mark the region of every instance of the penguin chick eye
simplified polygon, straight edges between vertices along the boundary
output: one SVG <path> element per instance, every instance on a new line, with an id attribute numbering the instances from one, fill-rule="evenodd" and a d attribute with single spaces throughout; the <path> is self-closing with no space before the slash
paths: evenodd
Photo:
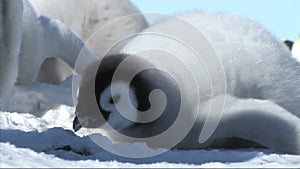
<path id="1" fill-rule="evenodd" d="M 118 102 L 121 96 L 120 95 L 116 95 L 116 96 L 111 97 L 109 103 L 113 104 Z"/>

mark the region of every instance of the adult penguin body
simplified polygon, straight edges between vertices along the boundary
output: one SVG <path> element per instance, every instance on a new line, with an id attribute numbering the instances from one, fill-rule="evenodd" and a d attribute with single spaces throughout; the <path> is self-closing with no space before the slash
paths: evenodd
<path id="1" fill-rule="evenodd" d="M 128 43 L 123 49 L 124 54 L 104 58 L 100 65 L 96 64 L 87 71 L 90 76 L 93 71 L 97 72 L 96 79 L 91 77 L 83 79 L 79 93 L 74 129 L 78 130 L 81 126 L 88 127 L 100 127 L 106 120 L 112 128 L 128 136 L 139 138 L 146 138 L 162 134 L 167 130 L 171 130 L 171 134 L 159 140 L 151 139 L 145 140 L 148 145 L 155 147 L 165 147 L 184 132 L 186 136 L 173 147 L 181 149 L 197 149 L 201 148 L 235 146 L 234 142 L 248 141 L 280 151 L 300 154 L 300 114 L 299 110 L 300 94 L 299 86 L 300 82 L 300 67 L 298 62 L 293 59 L 285 46 L 260 25 L 253 21 L 243 17 L 233 15 L 197 12 L 167 19 L 147 29 Z M 210 118 L 219 125 L 206 142 L 199 142 L 199 136 L 206 125 L 206 117 Z M 114 131 L 106 130 L 106 134 L 114 141 L 119 142 L 136 141 L 119 135 Z M 161 89 L 165 94 L 167 102 L 152 97 L 150 91 L 155 89 Z M 152 119 L 160 112 L 154 108 L 166 104 L 161 116 L 150 122 L 142 122 L 144 117 Z M 213 56 L 207 42 L 213 46 L 219 57 L 211 60 Z M 132 79 L 126 77 L 137 71 L 141 72 Z M 205 46 L 207 50 L 197 50 L 197 46 Z M 226 84 L 222 82 L 222 73 L 226 78 Z M 97 107 L 98 105 L 103 117 L 98 114 Z M 152 107 L 154 111 L 142 113 Z M 128 97 L 133 107 L 128 107 Z M 192 84 L 193 80 L 190 73 L 196 82 L 196 86 Z M 180 124 L 174 128 L 171 124 L 176 123 Z M 183 67 L 188 64 L 189 72 Z M 152 68 L 148 70 L 139 71 L 143 68 Z M 197 63 L 196 57 L 203 61 Z M 186 29 L 185 25 L 190 25 L 190 29 Z M 222 115 L 218 122 L 220 110 Z M 181 109 L 183 114 L 176 113 Z M 94 87 L 95 91 L 87 90 Z M 123 61 L 128 65 L 122 66 Z M 192 125 L 191 131 L 187 126 Z M 164 68 L 170 72 L 165 73 Z M 170 29 L 175 25 L 176 29 Z"/>

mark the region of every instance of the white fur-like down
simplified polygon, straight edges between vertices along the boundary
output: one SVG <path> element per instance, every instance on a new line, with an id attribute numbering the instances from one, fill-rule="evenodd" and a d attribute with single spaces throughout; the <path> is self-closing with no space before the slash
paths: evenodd
<path id="1" fill-rule="evenodd" d="M 284 45 L 263 27 L 257 23 L 247 18 L 234 15 L 198 12 L 178 16 L 188 24 L 192 25 L 205 35 L 216 51 L 223 66 L 225 71 L 227 86 L 227 93 L 241 97 L 259 98 L 263 95 L 267 99 L 283 104 L 289 102 L 286 106 L 296 116 L 300 117 L 299 105 L 300 99 L 300 89 L 296 87 L 300 82 L 300 65 L 292 58 L 290 53 Z M 161 36 L 140 35 L 136 37 L 123 48 L 123 53 L 133 54 L 137 54 L 151 63 L 163 67 L 172 67 L 172 60 L 166 58 L 162 55 L 159 59 L 155 60 L 148 56 L 156 55 L 157 50 L 167 51 L 174 55 L 174 60 L 179 59 L 189 62 L 195 55 L 190 49 L 175 40 Z M 190 67 L 197 81 L 201 82 L 199 86 L 204 95 L 211 91 L 209 82 L 206 82 L 209 77 L 200 63 L 189 63 L 194 67 Z M 170 34 L 178 30 L 168 29 L 173 25 L 178 24 L 178 19 L 168 19 L 145 30 L 143 33 L 148 33 L 150 32 Z M 191 43 L 195 37 L 188 32 L 182 32 Z M 188 88 L 183 88 L 184 92 L 189 93 L 192 99 L 195 93 Z M 206 51 L 201 51 L 201 57 L 205 59 L 210 57 Z M 180 72 L 180 68 L 173 67 L 173 72 Z M 138 52 L 146 49 L 157 49 L 139 53 Z M 197 46 L 203 45 L 201 44 L 191 44 Z M 179 80 L 185 76 L 178 76 Z M 256 92 L 256 88 L 262 90 Z M 182 86 L 188 86 L 188 84 Z"/>
<path id="2" fill-rule="evenodd" d="M 63 0 L 28 0 L 32 5 L 39 15 L 43 15 L 60 20 L 69 28 L 80 36 L 84 41 L 88 41 L 87 45 L 98 57 L 102 57 L 110 50 L 111 55 L 119 52 L 121 45 L 118 45 L 118 48 L 110 49 L 117 43 L 124 40 L 125 37 L 133 35 L 140 32 L 148 26 L 142 15 L 128 16 L 139 12 L 136 7 L 128 0 L 79 0 L 75 1 Z M 38 80 L 50 83 L 58 84 L 70 74 L 69 68 L 54 59 L 53 60 L 45 62 L 38 77 Z"/>
<path id="3" fill-rule="evenodd" d="M 189 87 L 191 81 L 185 81 L 186 74 L 182 73 L 180 67 L 175 66 L 174 61 L 179 59 L 189 64 L 191 72 L 199 84 L 198 88 L 202 99 L 196 104 L 202 108 L 209 104 L 224 93 L 214 90 L 214 94 L 210 95 L 211 89 L 211 84 L 219 84 L 218 79 L 208 76 L 205 67 L 198 63 L 194 63 L 195 53 L 181 43 L 181 39 L 179 35 L 183 35 L 188 43 L 189 47 L 201 46 L 209 42 L 212 44 L 223 66 L 227 84 L 226 88 L 227 98 L 236 98 L 226 103 L 220 125 L 217 130 L 207 142 L 203 144 L 198 143 L 199 134 L 202 128 L 195 128 L 191 131 L 186 140 L 181 143 L 177 148 L 196 148 L 207 147 L 213 139 L 221 137 L 238 137 L 248 139 L 262 144 L 274 149 L 286 152 L 300 153 L 300 110 L 300 75 L 300 65 L 291 57 L 290 53 L 285 46 L 270 33 L 259 24 L 247 18 L 234 15 L 199 12 L 177 16 L 206 36 L 209 41 L 197 42 L 197 34 L 193 34 L 179 25 L 183 23 L 173 18 L 163 21 L 143 31 L 144 34 L 137 36 L 124 47 L 123 52 L 137 55 L 154 65 L 158 67 L 167 67 L 174 72 L 178 81 L 183 82 L 181 85 L 181 92 L 187 96 L 183 98 L 190 104 L 186 105 L 195 105 L 196 94 L 195 89 Z M 200 54 L 203 60 L 208 60 L 212 55 L 203 49 Z M 166 51 L 176 56 L 173 60 L 167 57 L 166 54 L 157 52 L 158 51 Z M 200 115 L 197 119 L 197 123 L 202 125 L 205 121 L 205 116 Z M 187 117 L 193 116 L 193 112 L 185 112 Z M 160 55 L 159 59 L 153 59 L 152 56 Z M 207 113 L 207 110 L 202 109 L 200 113 Z M 165 35 L 170 35 L 178 39 L 168 37 Z M 132 129 L 132 133 L 139 130 Z M 164 36 L 156 36 L 159 34 Z M 146 50 L 148 52 L 140 52 Z M 155 126 L 151 129 L 155 130 Z M 290 130 L 291 134 L 287 134 Z"/>
<path id="4" fill-rule="evenodd" d="M 121 40 L 125 37 L 138 33 L 147 27 L 147 24 L 142 15 L 137 15 L 134 17 L 129 17 L 127 16 L 139 13 L 139 10 L 128 0 L 121 0 L 123 1 L 115 0 L 78 0 L 74 2 L 67 0 L 54 0 L 50 1 L 46 0 L 28 0 L 32 5 L 39 15 L 45 15 L 59 20 L 79 35 L 82 39 L 87 40 L 92 37 L 92 41 L 87 44 L 88 46 L 97 56 L 102 57 L 113 45 Z M 113 24 L 105 29 L 103 29 L 104 26 L 108 26 L 109 24 Z M 113 53 L 119 52 L 117 50 Z"/>
<path id="5" fill-rule="evenodd" d="M 93 54 L 89 52 L 87 48 L 83 48 L 84 44 L 79 37 L 68 28 L 62 23 L 60 21 L 42 16 L 38 17 L 34 10 L 28 2 L 24 0 L 23 27 L 23 32 L 21 50 L 20 57 L 18 83 L 23 84 L 27 84 L 35 80 L 39 71 L 40 67 L 45 59 L 49 57 L 59 57 L 64 61 L 72 68 L 74 68 L 78 56 L 82 49 L 85 57 L 85 62 L 81 62 L 81 63 L 77 70 L 79 75 L 87 65 L 92 62 L 96 60 L 96 58 Z M 27 61 L 30 59 L 30 62 Z"/>
<path id="6" fill-rule="evenodd" d="M 133 119 L 137 120 L 137 100 L 134 92 L 132 88 L 129 88 L 129 91 L 126 91 L 126 86 L 130 86 L 128 85 L 130 84 L 122 81 L 119 81 L 114 83 L 105 89 L 101 94 L 100 104 L 102 108 L 109 112 L 111 112 L 108 119 L 108 124 L 112 127 L 117 130 L 120 130 L 130 126 L 135 122 L 133 122 L 129 120 L 124 121 L 124 117 L 128 119 Z M 129 106 L 125 105 L 124 104 L 124 99 L 126 99 L 127 94 L 126 92 L 129 92 L 129 97 L 132 104 L 135 109 L 124 112 L 125 108 Z M 113 92 L 117 95 L 112 96 L 111 93 L 112 88 L 117 90 Z M 115 98 L 115 100 L 113 104 L 110 103 L 111 98 Z M 123 109 L 123 115 L 118 112 L 122 111 Z M 118 109 L 117 111 L 116 107 L 117 105 Z"/>

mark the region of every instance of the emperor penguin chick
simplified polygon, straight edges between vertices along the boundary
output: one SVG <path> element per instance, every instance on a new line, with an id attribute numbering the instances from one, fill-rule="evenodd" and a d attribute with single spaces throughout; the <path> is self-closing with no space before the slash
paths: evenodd
<path id="1" fill-rule="evenodd" d="M 106 135 L 116 142 L 128 142 L 143 141 L 152 147 L 167 147 L 174 144 L 171 148 L 186 149 L 197 149 L 233 145 L 231 141 L 245 142 L 246 145 L 264 146 L 278 151 L 299 154 L 300 150 L 300 114 L 299 109 L 300 97 L 300 76 L 300 64 L 290 56 L 288 49 L 279 41 L 259 24 L 247 18 L 233 15 L 197 12 L 167 19 L 147 29 L 130 41 L 123 49 L 124 54 L 107 56 L 99 63 L 89 67 L 87 77 L 83 76 L 79 92 L 74 129 L 78 130 L 81 126 L 89 128 L 96 128 L 100 126 L 106 131 Z M 219 61 L 222 66 L 216 72 L 223 72 L 226 82 L 224 86 L 221 78 L 211 77 L 207 71 L 212 65 L 194 63 L 193 58 L 197 55 L 189 47 L 204 46 L 210 42 L 218 55 Z M 212 118 L 218 125 L 209 138 L 203 142 L 199 141 L 199 137 L 206 123 L 207 117 Z M 200 41 L 198 35 L 185 30 L 180 23 L 189 23 L 207 37 L 207 41 Z M 201 60 L 211 59 L 212 54 L 207 50 L 201 50 Z M 225 106 L 218 110 L 222 112 L 214 112 L 215 108 L 212 103 Z M 180 61 L 189 64 L 189 69 L 184 69 L 184 64 L 179 65 Z M 217 91 L 210 86 L 222 84 Z M 181 42 L 182 37 L 189 42 L 188 46 Z M 223 114 L 218 121 L 219 113 Z M 169 29 L 175 25 L 177 29 Z M 164 71 L 166 67 L 169 72 Z"/>

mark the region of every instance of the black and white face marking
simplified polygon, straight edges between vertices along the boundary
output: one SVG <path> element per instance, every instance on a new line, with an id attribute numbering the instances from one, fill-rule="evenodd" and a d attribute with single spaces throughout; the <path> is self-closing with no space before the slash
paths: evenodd
<path id="1" fill-rule="evenodd" d="M 175 120 L 179 111 L 181 96 L 178 87 L 173 79 L 165 73 L 155 69 L 149 69 L 141 71 L 129 82 L 128 79 L 122 79 L 123 75 L 120 79 L 115 79 L 112 83 L 112 79 L 116 70 L 120 64 L 129 55 L 122 54 L 116 55 L 106 56 L 99 65 L 95 82 L 95 94 L 98 107 L 105 121 L 114 129 L 128 136 L 134 137 L 149 137 L 154 136 L 164 131 L 170 127 Z M 168 101 L 164 111 L 156 120 L 146 123 L 138 122 L 143 118 L 152 116 L 148 114 L 146 115 L 139 112 L 144 112 L 150 109 L 151 105 L 149 99 L 150 92 L 155 89 L 160 89 L 165 92 Z M 142 126 L 145 128 L 151 128 L 152 125 L 160 123 L 163 125 L 157 126 L 155 130 L 148 132 L 144 130 L 136 131 Z M 149 64 L 142 59 L 136 56 L 129 56 L 131 57 L 135 57 L 135 62 L 131 63 L 144 65 Z M 130 65 L 121 71 L 123 73 L 135 71 L 135 66 L 130 66 Z M 128 103 L 131 103 L 130 109 L 128 109 Z M 128 112 L 123 112 L 122 106 L 125 110 Z M 140 134 L 142 132 L 142 136 Z"/>
<path id="2" fill-rule="evenodd" d="M 104 117 L 107 116 L 107 121 L 110 126 L 114 129 L 120 131 L 128 127 L 133 126 L 134 122 L 127 119 L 137 119 L 137 107 L 138 105 L 136 96 L 134 90 L 131 88 L 129 88 L 129 95 L 130 101 L 135 109 L 130 110 L 127 112 L 122 112 L 122 115 L 118 110 L 124 111 L 125 110 L 121 108 L 127 105 L 123 105 L 127 103 L 123 100 L 128 99 L 126 91 L 126 86 L 130 86 L 128 85 L 130 84 L 122 81 L 118 81 L 110 85 L 106 88 L 104 90 L 100 95 L 99 106 L 100 106 L 102 110 L 101 111 Z M 111 93 L 112 88 L 116 90 L 114 95 L 112 95 L 112 91 Z M 122 116 L 125 115 L 126 117 Z"/>
<path id="3" fill-rule="evenodd" d="M 95 93 L 98 106 L 102 115 L 109 125 L 114 129 L 120 131 L 125 128 L 129 127 L 135 123 L 135 122 L 128 119 L 131 119 L 135 120 L 137 118 L 138 100 L 136 96 L 135 89 L 131 86 L 129 82 L 125 81 L 124 79 L 120 79 L 112 83 L 112 79 L 116 69 L 119 65 L 128 55 L 122 54 L 118 54 L 120 55 L 115 55 L 107 56 L 103 59 L 98 68 L 97 73 L 95 84 Z M 125 106 L 127 107 L 128 99 L 130 99 L 129 102 L 132 104 L 131 109 L 126 112 L 121 108 Z M 114 89 L 114 95 L 112 95 L 112 89 Z M 123 112 L 121 114 L 119 110 Z"/>

